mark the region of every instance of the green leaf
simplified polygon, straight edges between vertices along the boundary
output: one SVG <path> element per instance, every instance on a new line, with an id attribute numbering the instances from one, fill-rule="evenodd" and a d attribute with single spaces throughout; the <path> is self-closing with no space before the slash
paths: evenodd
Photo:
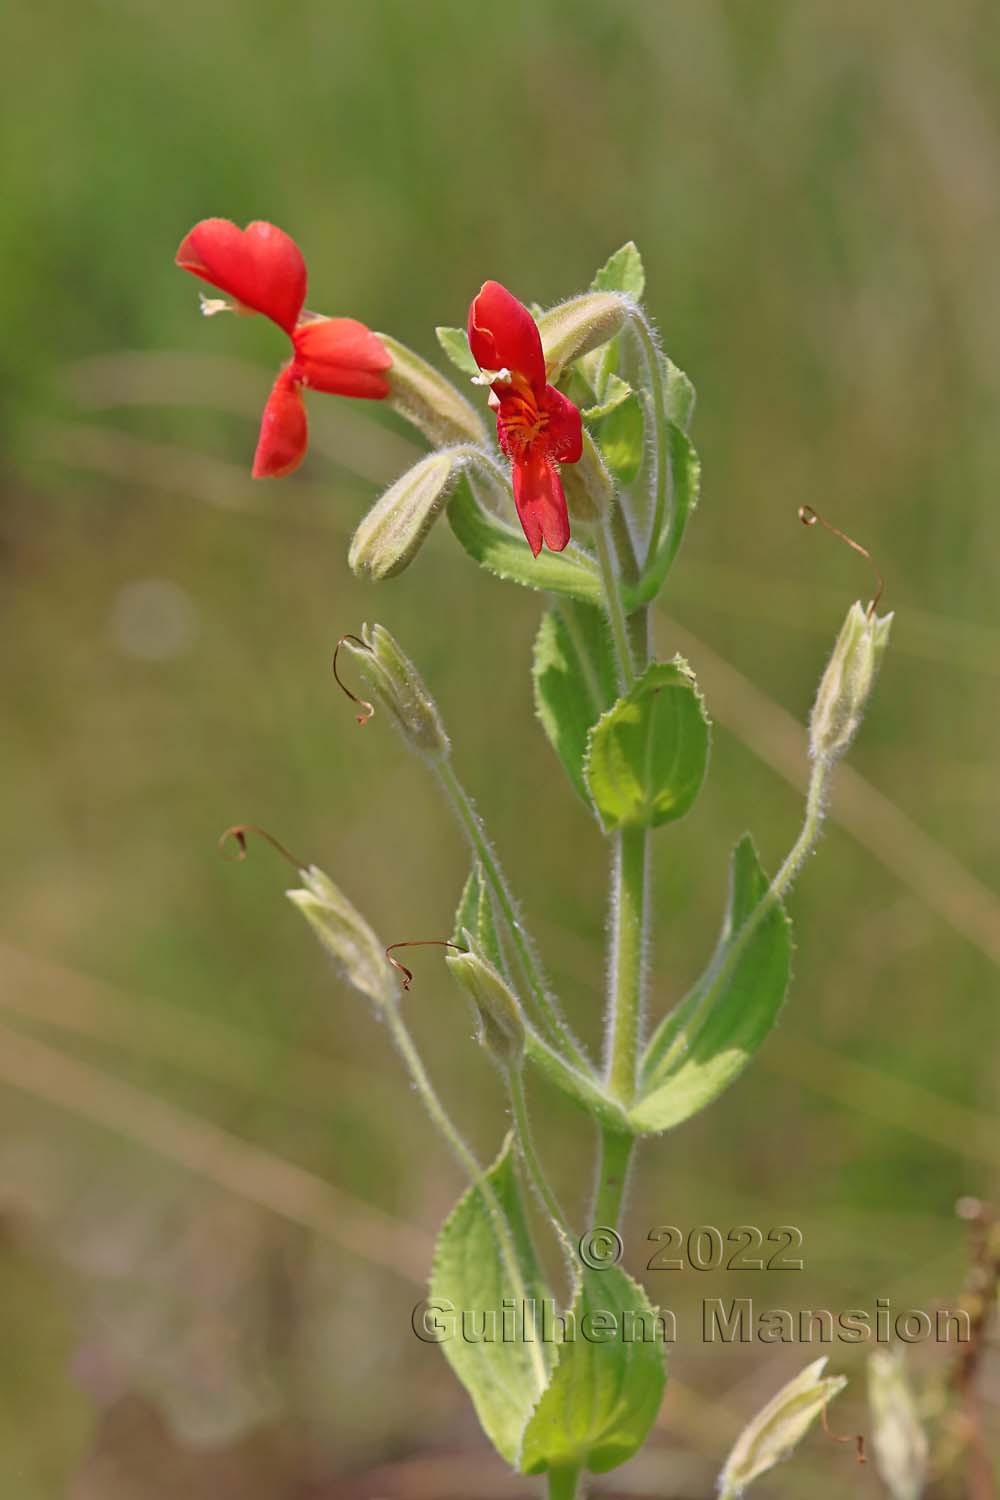
<path id="1" fill-rule="evenodd" d="M 672 478 L 671 490 L 672 504 L 668 511 L 660 541 L 650 566 L 641 579 L 630 607 L 649 602 L 657 595 L 681 544 L 688 520 L 697 506 L 699 496 L 701 468 L 697 452 L 687 436 L 680 427 L 671 422 L 668 427 L 668 452 Z"/>
<path id="2" fill-rule="evenodd" d="M 596 1473 L 607 1472 L 628 1460 L 643 1445 L 659 1409 L 666 1381 L 662 1339 L 656 1326 L 656 1313 L 642 1288 L 619 1268 L 612 1267 L 599 1271 L 584 1268 L 571 1313 L 575 1321 L 575 1339 L 559 1343 L 556 1369 L 525 1430 L 520 1459 L 521 1471 L 532 1474 L 549 1469 L 584 1467 Z"/>
<path id="3" fill-rule="evenodd" d="M 481 865 L 477 862 L 471 870 L 465 882 L 453 923 L 451 941 L 460 942 L 463 930 L 475 932 L 482 884 Z"/>
<path id="4" fill-rule="evenodd" d="M 606 463 L 621 485 L 630 485 L 638 475 L 644 455 L 645 431 L 642 410 L 637 395 L 632 391 L 604 417 L 597 430 L 598 441 Z"/>
<path id="5" fill-rule="evenodd" d="M 484 1176 L 507 1220 L 517 1256 L 522 1285 L 514 1284 L 499 1250 L 493 1217 L 481 1189 L 474 1185 L 462 1197 L 443 1226 L 437 1241 L 428 1298 L 451 1334 L 440 1342 L 446 1358 L 471 1398 L 485 1432 L 506 1462 L 516 1465 L 522 1434 L 539 1392 L 537 1358 L 550 1352 L 543 1343 L 503 1337 L 504 1300 L 520 1312 L 524 1298 L 539 1305 L 549 1295 L 536 1261 L 514 1168 L 512 1136 L 508 1136 L 497 1160 Z M 495 1337 L 488 1341 L 462 1335 L 462 1312 L 475 1316 L 477 1331 L 495 1324 Z"/>
<path id="6" fill-rule="evenodd" d="M 590 288 L 596 291 L 620 291 L 626 293 L 637 301 L 641 300 L 645 287 L 645 274 L 640 254 L 634 242 L 629 241 L 613 254 L 595 275 Z"/>
<path id="7" fill-rule="evenodd" d="M 665 408 L 668 420 L 687 433 L 693 418 L 696 399 L 695 388 L 689 377 L 664 354 L 660 354 L 660 360 L 665 390 Z"/>
<path id="8" fill-rule="evenodd" d="M 521 530 L 511 526 L 476 500 L 467 477 L 462 476 L 448 505 L 448 518 L 456 537 L 474 560 L 498 576 L 531 588 L 563 594 L 597 605 L 604 598 L 597 564 L 587 553 L 572 543 L 560 554 L 543 549 L 537 558 L 533 557 Z"/>
<path id="9" fill-rule="evenodd" d="M 643 1060 L 640 1097 L 629 1116 L 635 1128 L 647 1132 L 659 1132 L 677 1125 L 709 1104 L 740 1074 L 773 1026 L 784 999 L 790 973 L 791 928 L 781 902 L 769 894 L 769 885 L 748 834 L 734 848 L 731 866 L 729 900 L 722 931 L 709 966 L 690 992 L 654 1031 Z"/>
<path id="10" fill-rule="evenodd" d="M 435 331 L 440 346 L 453 365 L 463 373 L 471 377 L 478 375 L 479 369 L 469 345 L 467 331 L 461 328 L 438 326 Z"/>
<path id="11" fill-rule="evenodd" d="M 616 667 L 605 618 L 597 608 L 567 600 L 543 615 L 535 644 L 532 670 L 536 711 L 550 741 L 578 792 L 588 805 L 592 804 L 583 769 L 589 730 L 616 698 Z"/>
<path id="12" fill-rule="evenodd" d="M 467 879 L 455 917 L 451 941 L 461 946 L 463 942 L 462 933 L 467 932 L 473 938 L 480 953 L 503 975 L 510 977 L 496 925 L 492 898 L 480 864 L 477 860 Z"/>
<path id="13" fill-rule="evenodd" d="M 604 714 L 589 734 L 584 775 L 605 831 L 623 827 L 653 827 L 680 818 L 688 811 L 704 779 L 709 751 L 709 722 L 688 664 L 678 657 L 672 663 L 653 663 L 625 696 Z"/>
<path id="14" fill-rule="evenodd" d="M 613 372 L 609 372 L 605 378 L 601 402 L 596 405 L 585 407 L 581 414 L 586 421 L 591 422 L 602 419 L 618 408 L 633 392 L 630 385 Z"/>

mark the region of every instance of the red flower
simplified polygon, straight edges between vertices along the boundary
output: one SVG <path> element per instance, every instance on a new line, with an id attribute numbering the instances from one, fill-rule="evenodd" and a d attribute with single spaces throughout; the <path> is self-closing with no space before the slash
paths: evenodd
<path id="1" fill-rule="evenodd" d="M 307 420 L 300 387 L 366 399 L 384 399 L 390 391 L 385 375 L 392 363 L 390 354 L 373 332 L 355 319 L 316 317 L 303 311 L 307 282 L 306 264 L 295 242 L 278 227 L 258 220 L 243 230 L 226 219 L 201 220 L 182 241 L 175 258 L 177 265 L 230 295 L 241 310 L 262 314 L 274 321 L 292 339 L 293 359 L 280 373 L 265 406 L 253 467 L 253 477 L 277 477 L 292 472 L 301 462 L 307 447 Z"/>
<path id="2" fill-rule="evenodd" d="M 580 460 L 582 449 L 582 425 L 579 409 L 547 381 L 540 333 L 530 311 L 499 283 L 487 280 L 469 309 L 468 334 L 471 351 L 480 369 L 492 375 L 490 404 L 497 410 L 498 443 L 512 462 L 514 500 L 523 529 L 533 554 L 537 556 L 544 542 L 554 552 L 566 547 L 570 533 L 567 506 L 557 464 Z"/>

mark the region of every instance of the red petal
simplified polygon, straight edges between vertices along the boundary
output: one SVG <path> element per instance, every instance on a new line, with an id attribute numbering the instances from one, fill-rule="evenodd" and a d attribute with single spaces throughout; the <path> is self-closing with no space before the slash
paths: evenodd
<path id="1" fill-rule="evenodd" d="M 302 323 L 294 330 L 293 337 L 296 352 L 295 377 L 310 388 L 338 395 L 383 400 L 389 393 L 389 384 L 384 374 L 392 366 L 392 357 L 376 335 L 361 322 L 348 318 L 324 318 Z"/>
<path id="2" fill-rule="evenodd" d="M 545 434 L 549 455 L 560 462 L 578 462 L 582 453 L 582 421 L 580 412 L 576 405 L 553 386 L 547 386 L 541 403 L 550 418 Z"/>
<path id="3" fill-rule="evenodd" d="M 528 309 L 500 284 L 494 281 L 487 281 L 471 305 L 468 320 L 468 335 L 472 354 L 481 369 L 491 371 L 507 368 L 524 376 L 537 392 L 545 387 L 545 366 L 541 340 L 536 323 Z"/>
<path id="4" fill-rule="evenodd" d="M 571 537 L 566 501 L 558 473 L 536 444 L 515 461 L 513 467 L 513 490 L 516 508 L 526 537 L 534 555 L 538 555 L 543 542 L 553 551 L 562 551 Z"/>
<path id="5" fill-rule="evenodd" d="M 305 262 L 295 242 L 277 226 L 264 222 L 251 222 L 244 231 L 229 220 L 215 218 L 200 221 L 182 241 L 175 258 L 179 266 L 232 296 L 242 305 L 268 317 L 291 335 L 305 300 L 307 280 Z"/>
<path id="6" fill-rule="evenodd" d="M 515 451 L 515 444 L 509 440 L 507 425 L 505 421 L 501 403 L 496 410 L 497 440 L 502 451 L 508 458 L 512 458 Z"/>
<path id="7" fill-rule="evenodd" d="M 252 472 L 254 478 L 271 478 L 286 475 L 298 467 L 306 452 L 308 434 L 305 407 L 297 384 L 290 369 L 284 369 L 278 377 L 264 409 Z"/>

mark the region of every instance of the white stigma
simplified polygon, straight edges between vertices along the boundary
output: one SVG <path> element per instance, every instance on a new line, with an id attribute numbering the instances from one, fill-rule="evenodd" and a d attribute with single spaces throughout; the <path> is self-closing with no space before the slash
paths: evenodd
<path id="1" fill-rule="evenodd" d="M 225 299 L 208 297 L 199 291 L 200 308 L 203 316 L 210 317 L 222 312 L 236 312 L 234 305 Z"/>
<path id="2" fill-rule="evenodd" d="M 472 384 L 479 386 L 491 386 L 494 382 L 509 383 L 512 378 L 512 372 L 506 366 L 497 371 L 489 371 L 483 370 L 470 378 Z"/>

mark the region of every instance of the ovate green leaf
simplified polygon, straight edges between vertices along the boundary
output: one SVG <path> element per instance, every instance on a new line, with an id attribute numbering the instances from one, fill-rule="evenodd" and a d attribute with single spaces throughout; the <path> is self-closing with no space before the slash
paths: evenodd
<path id="1" fill-rule="evenodd" d="M 609 372 L 604 378 L 602 396 L 599 404 L 583 407 L 582 416 L 588 422 L 594 422 L 606 417 L 622 405 L 633 392 L 632 388 L 628 383 L 613 372 Z M 572 397 L 572 389 L 568 392 Z"/>
<path id="2" fill-rule="evenodd" d="M 454 366 L 469 377 L 475 376 L 479 373 L 477 364 L 470 348 L 466 330 L 461 328 L 438 326 L 435 330 L 438 341 L 442 349 Z"/>
<path id="3" fill-rule="evenodd" d="M 525 1473 L 538 1473 L 547 1469 L 583 1467 L 601 1474 L 627 1461 L 644 1443 L 660 1406 L 666 1381 L 662 1326 L 643 1289 L 620 1269 L 612 1267 L 597 1272 L 585 1267 L 566 1328 L 576 1336 L 558 1344 L 558 1360 L 549 1385 L 530 1418 L 523 1440 L 519 1466 Z"/>
<path id="4" fill-rule="evenodd" d="M 563 594 L 597 605 L 603 596 L 597 565 L 591 557 L 571 542 L 563 552 L 557 553 L 544 549 L 537 558 L 533 556 L 521 530 L 509 525 L 477 500 L 467 479 L 464 475 L 459 481 L 448 505 L 448 518 L 456 537 L 474 560 L 498 576 L 535 589 Z"/>
<path id="5" fill-rule="evenodd" d="M 616 668 L 604 614 L 594 607 L 567 600 L 544 614 L 535 643 L 533 673 L 536 711 L 549 739 L 580 795 L 590 804 L 583 768 L 589 730 L 616 698 Z"/>
<path id="6" fill-rule="evenodd" d="M 548 1293 L 533 1252 L 513 1163 L 510 1136 L 486 1177 L 500 1210 L 506 1217 L 516 1252 L 521 1285 L 512 1280 L 499 1249 L 493 1216 L 480 1187 L 470 1187 L 447 1219 L 438 1238 L 431 1277 L 429 1301 L 441 1326 L 451 1335 L 440 1342 L 446 1358 L 470 1396 L 484 1430 L 502 1457 L 515 1466 L 525 1425 L 539 1394 L 540 1373 L 536 1362 L 553 1351 L 540 1342 L 504 1336 L 503 1314 L 512 1308 L 520 1315 L 524 1299 L 539 1306 Z M 469 1320 L 463 1334 L 462 1313 Z"/>
<path id="7" fill-rule="evenodd" d="M 631 484 L 638 475 L 643 459 L 645 437 L 642 411 L 637 395 L 632 391 L 603 418 L 596 430 L 600 447 L 607 465 L 621 485 Z"/>
<path id="8" fill-rule="evenodd" d="M 645 286 L 645 274 L 640 254 L 634 242 L 629 241 L 613 254 L 595 275 L 590 288 L 596 291 L 620 291 L 626 293 L 637 301 L 641 300 Z"/>
<path id="9" fill-rule="evenodd" d="M 690 807 L 704 779 L 709 749 L 709 723 L 692 675 L 682 658 L 669 663 L 653 663 L 631 689 L 606 712 L 590 732 L 584 772 L 587 784 L 605 831 L 626 827 L 652 827 L 680 818 Z"/>
<path id="10" fill-rule="evenodd" d="M 661 354 L 660 361 L 665 391 L 665 408 L 668 419 L 684 432 L 688 433 L 694 413 L 696 398 L 695 388 L 689 377 L 665 355 Z"/>
<path id="11" fill-rule="evenodd" d="M 696 507 L 699 499 L 701 467 L 697 452 L 684 431 L 671 421 L 668 426 L 668 453 L 671 470 L 670 503 L 663 528 L 649 568 L 643 575 L 637 590 L 637 602 L 648 602 L 658 593 L 681 544 L 688 520 Z"/>
<path id="12" fill-rule="evenodd" d="M 791 926 L 780 901 L 769 894 L 769 886 L 749 836 L 744 836 L 734 850 L 731 867 L 729 900 L 722 931 L 710 965 L 694 987 L 654 1032 L 643 1060 L 640 1096 L 630 1115 L 635 1128 L 655 1133 L 673 1127 L 708 1105 L 738 1076 L 773 1026 L 785 996 L 790 970 Z"/>

